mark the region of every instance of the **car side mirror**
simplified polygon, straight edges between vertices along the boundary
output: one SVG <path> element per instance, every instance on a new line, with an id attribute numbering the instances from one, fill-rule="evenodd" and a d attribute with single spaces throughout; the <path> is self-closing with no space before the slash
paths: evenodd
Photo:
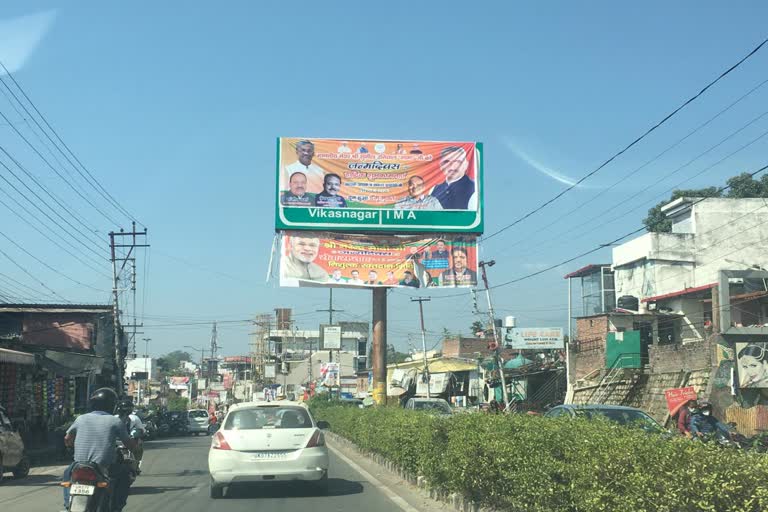
<path id="1" fill-rule="evenodd" d="M 329 422 L 325 421 L 318 421 L 317 423 L 317 427 L 322 430 L 325 430 L 330 429 L 330 425 Z"/>

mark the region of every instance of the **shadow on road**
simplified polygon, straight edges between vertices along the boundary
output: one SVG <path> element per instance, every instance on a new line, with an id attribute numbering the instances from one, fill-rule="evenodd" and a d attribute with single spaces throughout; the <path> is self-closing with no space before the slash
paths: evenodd
<path id="1" fill-rule="evenodd" d="M 38 475 L 31 475 L 23 479 L 9 478 L 5 478 L 0 485 L 0 487 L 14 487 L 37 486 L 45 486 L 54 485 L 58 486 L 61 480 L 61 474 L 42 474 Z"/>
<path id="2" fill-rule="evenodd" d="M 329 478 L 328 483 L 328 492 L 322 492 L 307 482 L 282 482 L 237 484 L 228 488 L 226 494 L 226 499 L 233 499 L 276 498 L 297 497 L 343 496 L 363 493 L 364 488 L 360 482 L 334 478 Z"/>
<path id="3" fill-rule="evenodd" d="M 208 475 L 209 473 L 207 469 L 201 469 L 197 470 L 185 470 L 176 472 L 160 473 L 150 473 L 142 472 L 140 477 L 174 477 L 193 476 Z"/>
<path id="4" fill-rule="evenodd" d="M 135 486 L 130 488 L 129 495 L 133 496 L 138 495 L 145 495 L 160 494 L 168 492 L 177 491 L 187 490 L 195 488 L 193 486 Z"/>

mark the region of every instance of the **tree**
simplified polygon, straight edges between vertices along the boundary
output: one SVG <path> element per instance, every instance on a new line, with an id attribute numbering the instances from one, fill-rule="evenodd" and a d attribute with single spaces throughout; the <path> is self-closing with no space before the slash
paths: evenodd
<path id="1" fill-rule="evenodd" d="M 749 173 L 743 173 L 727 180 L 727 184 L 729 188 L 727 193 L 727 197 L 732 198 L 755 198 L 768 197 L 768 180 L 765 175 L 759 180 L 754 179 Z"/>
<path id="2" fill-rule="evenodd" d="M 478 334 L 479 333 L 483 333 L 483 336 L 486 329 L 486 328 L 481 321 L 477 320 L 471 324 L 470 330 L 472 335 L 474 336 Z"/>
<path id="3" fill-rule="evenodd" d="M 390 344 L 389 343 L 387 351 L 387 364 L 398 364 L 404 362 L 409 356 L 409 354 L 397 351 L 394 345 Z"/>
<path id="4" fill-rule="evenodd" d="M 159 371 L 166 374 L 171 373 L 178 369 L 181 365 L 181 361 L 191 361 L 192 359 L 188 352 L 176 350 L 157 359 L 157 366 Z"/>
<path id="5" fill-rule="evenodd" d="M 188 409 L 189 401 L 187 398 L 183 398 L 172 392 L 168 398 L 168 411 L 185 411 Z"/>

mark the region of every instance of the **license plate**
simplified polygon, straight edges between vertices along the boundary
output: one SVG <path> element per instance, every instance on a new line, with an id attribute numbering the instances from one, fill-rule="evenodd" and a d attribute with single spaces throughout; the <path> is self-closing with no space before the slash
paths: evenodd
<path id="1" fill-rule="evenodd" d="M 70 494 L 77 495 L 93 495 L 95 491 L 95 486 L 86 485 L 80 484 L 73 484 L 70 489 Z"/>
<path id="2" fill-rule="evenodd" d="M 260 452 L 252 456 L 253 460 L 268 460 L 281 459 L 286 457 L 286 454 L 283 452 L 268 452 Z"/>

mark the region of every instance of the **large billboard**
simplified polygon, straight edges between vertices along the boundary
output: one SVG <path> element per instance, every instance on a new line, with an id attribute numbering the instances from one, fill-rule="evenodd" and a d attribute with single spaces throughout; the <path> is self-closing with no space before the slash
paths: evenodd
<path id="1" fill-rule="evenodd" d="M 483 233 L 482 170 L 482 143 L 457 142 L 358 140 L 302 138 L 279 138 L 277 142 L 277 189 L 276 230 L 309 230 L 359 232 L 375 231 L 398 232 L 440 232 Z"/>
<path id="2" fill-rule="evenodd" d="M 434 287 L 441 288 L 472 287 L 477 285 L 477 237 L 473 235 L 446 235 L 428 239 L 422 235 L 351 235 L 327 233 L 287 232 L 282 235 L 280 261 L 280 285 L 286 287 L 318 286 L 323 287 L 392 287 L 411 288 Z"/>

